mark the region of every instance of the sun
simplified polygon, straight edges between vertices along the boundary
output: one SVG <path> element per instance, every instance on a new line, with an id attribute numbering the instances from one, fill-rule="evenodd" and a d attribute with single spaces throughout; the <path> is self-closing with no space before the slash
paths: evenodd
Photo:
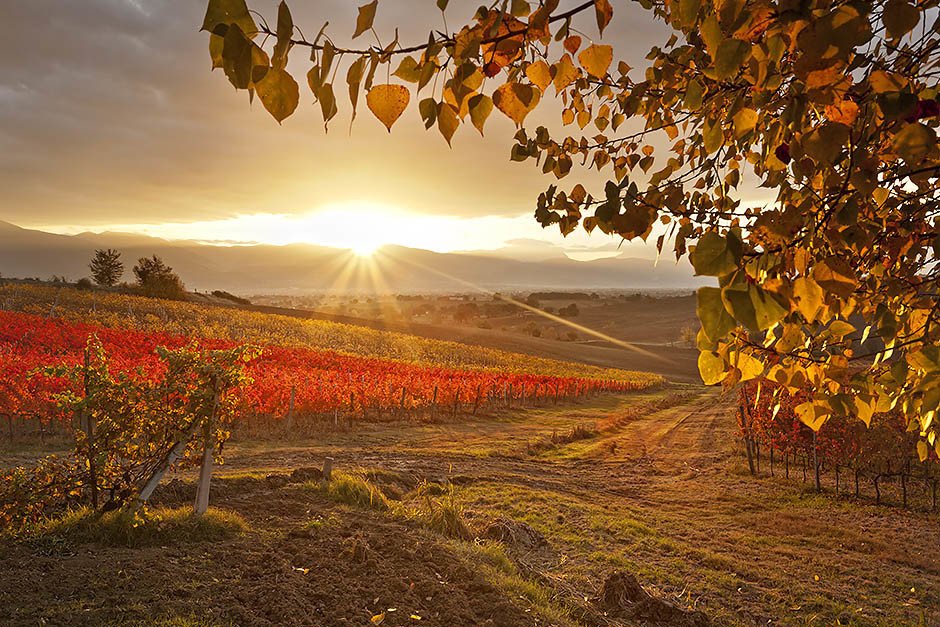
<path id="1" fill-rule="evenodd" d="M 351 247 L 351 250 L 356 257 L 369 257 L 373 255 L 379 246 L 379 244 L 372 242 L 363 242 L 365 243 L 358 244 Z"/>

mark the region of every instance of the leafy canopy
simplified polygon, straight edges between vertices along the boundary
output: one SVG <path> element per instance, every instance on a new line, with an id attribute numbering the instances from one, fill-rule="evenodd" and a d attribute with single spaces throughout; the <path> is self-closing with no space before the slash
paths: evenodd
<path id="1" fill-rule="evenodd" d="M 210 0 L 205 22 L 214 67 L 221 67 L 234 86 L 257 94 L 279 121 L 297 107 L 296 80 L 282 71 L 292 50 L 309 54 L 306 79 L 326 123 L 338 113 L 337 79 L 344 76 L 353 113 L 363 90 L 371 111 L 389 128 L 412 101 L 429 129 L 435 126 L 448 143 L 467 120 L 480 132 L 495 109 L 522 127 L 531 111 L 549 96 L 563 105 L 558 128 L 520 128 L 513 138 L 511 160 L 536 162 L 545 174 L 562 180 L 577 166 L 610 174 L 604 190 L 554 184 L 538 197 L 535 218 L 568 234 L 578 227 L 645 241 L 659 222 L 658 251 L 670 245 L 678 259 L 688 254 L 697 274 L 715 277 L 718 286 L 702 288 L 698 295 L 700 370 L 705 383 L 732 386 L 744 380 L 770 378 L 776 390 L 813 390 L 796 412 L 816 430 L 832 415 L 855 415 L 866 421 L 873 413 L 898 409 L 929 444 L 940 448 L 933 421 L 940 403 L 940 362 L 937 285 L 938 278 L 937 119 L 938 33 L 937 0 L 842 1 L 822 0 L 638 0 L 654 20 L 666 23 L 674 34 L 649 52 L 644 72 L 633 71 L 609 46 L 579 30 L 594 21 L 602 37 L 614 14 L 609 0 L 589 0 L 564 10 L 557 0 L 505 0 L 481 7 L 457 30 L 432 30 L 426 41 L 412 45 L 380 38 L 372 27 L 379 3 L 361 6 L 354 38 L 372 31 L 376 45 L 340 46 L 321 28 L 312 40 L 294 28 L 287 5 L 281 2 L 275 29 L 241 0 Z M 769 202 L 746 202 L 743 190 L 768 189 Z M 260 88 L 271 72 L 277 72 L 277 91 Z"/>

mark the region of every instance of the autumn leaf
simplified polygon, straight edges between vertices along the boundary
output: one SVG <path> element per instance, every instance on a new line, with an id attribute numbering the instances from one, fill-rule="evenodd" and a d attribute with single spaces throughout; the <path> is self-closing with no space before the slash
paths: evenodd
<path id="1" fill-rule="evenodd" d="M 543 92 L 551 84 L 552 80 L 550 69 L 547 63 L 541 59 L 528 65 L 526 69 L 526 76 Z"/>
<path id="2" fill-rule="evenodd" d="M 299 102 L 299 86 L 292 76 L 283 69 L 277 69 L 271 68 L 265 75 L 263 79 L 255 84 L 255 89 L 265 109 L 280 123 L 294 112 Z"/>
<path id="3" fill-rule="evenodd" d="M 478 94 L 470 98 L 469 103 L 469 111 L 472 123 L 482 135 L 485 122 L 489 116 L 493 108 L 493 102 L 491 98 L 484 94 Z"/>
<path id="4" fill-rule="evenodd" d="M 599 31 L 602 37 L 606 27 L 612 19 L 613 9 L 608 0 L 594 0 L 594 3 L 596 19 Z"/>
<path id="5" fill-rule="evenodd" d="M 372 28 L 377 8 L 378 0 L 374 0 L 372 2 L 359 7 L 356 30 L 353 35 L 354 39 Z"/>
<path id="6" fill-rule="evenodd" d="M 459 119 L 456 110 L 449 103 L 442 102 L 439 107 L 437 117 L 438 129 L 449 145 L 451 144 L 451 140 L 456 131 L 459 126 Z"/>
<path id="7" fill-rule="evenodd" d="M 406 87 L 393 84 L 380 84 L 372 87 L 367 94 L 367 105 L 370 110 L 386 127 L 390 131 L 392 126 L 402 114 L 410 101 L 410 93 Z"/>
<path id="8" fill-rule="evenodd" d="M 602 78 L 606 75 L 613 58 L 613 51 L 612 46 L 593 44 L 582 51 L 578 56 L 579 63 L 590 75 L 598 78 Z"/>
<path id="9" fill-rule="evenodd" d="M 580 71 L 576 68 L 572 62 L 570 55 L 565 53 L 559 61 L 552 66 L 553 82 L 557 94 L 561 92 L 578 78 Z"/>
<path id="10" fill-rule="evenodd" d="M 498 109 L 515 122 L 517 126 L 521 125 L 528 114 L 539 103 L 540 95 L 538 89 L 532 86 L 511 82 L 500 86 L 492 95 L 493 102 Z"/>
<path id="11" fill-rule="evenodd" d="M 563 46 L 565 50 L 569 53 L 573 55 L 579 50 L 582 43 L 582 37 L 575 35 L 567 37 L 564 41 Z"/>

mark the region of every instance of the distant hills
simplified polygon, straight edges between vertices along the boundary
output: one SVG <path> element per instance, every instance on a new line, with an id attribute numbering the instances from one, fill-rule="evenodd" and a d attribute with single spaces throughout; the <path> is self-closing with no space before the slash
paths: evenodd
<path id="1" fill-rule="evenodd" d="M 350 250 L 303 244 L 216 246 L 190 241 L 173 241 L 136 234 L 107 232 L 63 235 L 22 228 L 0 220 L 0 275 L 7 277 L 34 277 L 45 279 L 57 274 L 73 281 L 88 275 L 88 263 L 96 247 L 120 249 L 126 270 L 124 281 L 133 281 L 131 268 L 139 257 L 157 254 L 178 272 L 188 288 L 202 291 L 220 289 L 243 295 L 269 293 L 305 293 L 331 289 L 356 292 L 472 291 L 473 287 L 495 290 L 524 289 L 690 289 L 705 282 L 693 276 L 687 259 L 677 264 L 665 257 L 657 266 L 645 259 L 618 257 L 584 262 L 557 255 L 524 254 L 517 258 L 510 257 L 513 247 L 498 251 L 477 251 L 470 253 L 443 253 L 386 245 L 367 258 L 357 257 Z"/>

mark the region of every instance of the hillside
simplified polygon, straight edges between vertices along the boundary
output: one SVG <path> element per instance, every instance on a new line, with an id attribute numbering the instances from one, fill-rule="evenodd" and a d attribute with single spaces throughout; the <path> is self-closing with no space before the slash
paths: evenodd
<path id="1" fill-rule="evenodd" d="M 643 289 L 688 288 L 699 284 L 687 262 L 654 264 L 651 260 L 621 257 L 587 262 L 574 261 L 563 256 L 546 260 L 516 259 L 496 254 L 440 253 L 396 246 L 384 246 L 369 258 L 356 257 L 350 250 L 302 244 L 217 246 L 190 241 L 172 241 L 126 233 L 62 235 L 22 228 L 0 221 L 0 275 L 45 278 L 56 274 L 74 280 L 88 274 L 87 265 L 96 247 L 120 249 L 125 263 L 125 280 L 132 280 L 131 266 L 140 257 L 158 254 L 179 273 L 189 289 L 208 290 L 221 289 L 240 294 L 263 293 L 302 293 L 324 290 L 352 292 L 464 291 L 471 289 L 548 288 L 630 288 Z"/>

